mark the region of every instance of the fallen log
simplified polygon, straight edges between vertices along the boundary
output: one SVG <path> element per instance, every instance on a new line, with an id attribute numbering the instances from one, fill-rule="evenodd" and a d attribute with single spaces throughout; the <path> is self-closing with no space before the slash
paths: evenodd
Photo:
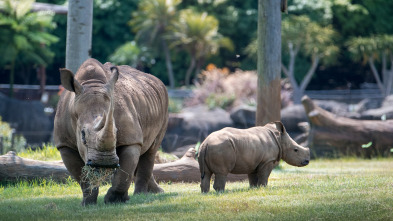
<path id="1" fill-rule="evenodd" d="M 18 157 L 15 152 L 11 151 L 6 154 L 0 156 L 0 181 L 14 181 L 22 179 L 23 180 L 33 180 L 39 178 L 50 178 L 56 181 L 64 182 L 70 175 L 66 169 L 62 161 L 44 161 L 34 160 Z"/>
<path id="2" fill-rule="evenodd" d="M 53 162 L 45 161 L 33 160 L 19 157 L 12 151 L 0 156 L 0 181 L 32 180 L 39 178 L 50 178 L 56 181 L 64 182 L 70 175 L 62 161 L 57 161 Z M 157 182 L 200 182 L 199 164 L 195 159 L 195 148 L 190 148 L 181 159 L 172 162 L 154 165 L 153 174 L 155 177 Z M 232 174 L 228 176 L 228 181 L 238 181 L 247 179 L 247 175 L 236 175 Z"/>
<path id="3" fill-rule="evenodd" d="M 184 155 L 181 159 L 173 162 L 161 164 L 154 164 L 153 174 L 157 182 L 200 182 L 200 176 L 199 165 L 195 158 L 196 151 L 194 148 L 190 148 Z M 247 179 L 247 175 L 229 174 L 227 178 L 228 181 L 239 181 Z"/>
<path id="4" fill-rule="evenodd" d="M 386 156 L 390 154 L 390 151 L 393 146 L 393 120 L 388 120 L 384 121 L 378 120 L 357 120 L 344 117 L 339 117 L 317 106 L 308 96 L 304 96 L 302 101 L 310 126 L 308 139 L 308 143 L 315 155 L 319 156 L 324 155 L 338 154 L 343 155 L 354 155 L 366 157 L 377 156 Z"/>

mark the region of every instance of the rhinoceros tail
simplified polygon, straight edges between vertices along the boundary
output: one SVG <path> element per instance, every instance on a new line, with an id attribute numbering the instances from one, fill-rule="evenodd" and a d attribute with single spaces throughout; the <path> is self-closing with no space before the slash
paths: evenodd
<path id="1" fill-rule="evenodd" d="M 203 142 L 199 148 L 198 160 L 199 164 L 200 171 L 201 175 L 201 179 L 203 179 L 205 175 L 205 168 L 206 164 L 205 159 L 206 152 L 208 145 L 207 143 Z"/>

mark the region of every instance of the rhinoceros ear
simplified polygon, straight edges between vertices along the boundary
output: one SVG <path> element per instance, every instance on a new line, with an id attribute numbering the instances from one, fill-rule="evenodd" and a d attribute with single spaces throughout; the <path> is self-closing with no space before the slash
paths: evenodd
<path id="1" fill-rule="evenodd" d="M 278 121 L 274 122 L 278 131 L 282 133 L 286 133 L 286 130 L 282 122 Z"/>
<path id="2" fill-rule="evenodd" d="M 61 68 L 60 71 L 61 85 L 62 83 L 63 87 L 69 91 L 74 92 L 77 94 L 78 94 L 82 93 L 83 89 L 83 88 L 80 84 L 74 77 L 73 73 L 69 70 L 65 68 Z"/>
<path id="3" fill-rule="evenodd" d="M 112 91 L 114 88 L 119 76 L 119 72 L 117 67 L 114 66 L 110 68 L 112 75 L 112 76 L 107 85 L 108 89 Z"/>

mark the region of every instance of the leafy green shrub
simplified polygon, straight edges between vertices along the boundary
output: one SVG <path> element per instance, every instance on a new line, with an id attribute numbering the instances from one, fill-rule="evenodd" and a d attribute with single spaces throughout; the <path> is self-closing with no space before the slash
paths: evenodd
<path id="1" fill-rule="evenodd" d="M 61 160 L 60 152 L 59 152 L 55 146 L 47 144 L 46 144 L 41 148 L 34 148 L 36 149 L 29 148 L 26 150 L 19 153 L 18 152 L 18 156 L 31 159 L 45 161 L 52 161 Z"/>
<path id="2" fill-rule="evenodd" d="M 0 152 L 0 154 L 4 154 L 12 150 L 18 152 L 19 152 L 25 149 L 26 144 L 26 140 L 23 136 L 14 134 L 14 129 L 10 127 L 10 126 L 7 122 L 3 122 L 1 116 L 0 117 L 0 146 L 2 146 L 2 152 Z M 14 135 L 14 143 L 12 147 L 12 141 Z"/>

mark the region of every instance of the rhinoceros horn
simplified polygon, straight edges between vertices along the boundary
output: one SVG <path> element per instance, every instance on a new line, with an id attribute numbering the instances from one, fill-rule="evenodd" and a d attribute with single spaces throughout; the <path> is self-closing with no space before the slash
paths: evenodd
<path id="1" fill-rule="evenodd" d="M 109 150 L 113 150 L 114 147 L 116 143 L 116 130 L 113 113 L 114 111 L 114 90 L 115 84 L 119 76 L 119 73 L 117 68 L 115 67 L 111 67 L 112 76 L 110 80 L 106 85 L 107 88 L 110 95 L 110 105 L 107 114 L 104 113 L 102 118 L 100 122 L 97 124 L 95 128 L 101 130 L 99 131 L 98 142 L 98 146 L 100 150 L 104 151 Z"/>

